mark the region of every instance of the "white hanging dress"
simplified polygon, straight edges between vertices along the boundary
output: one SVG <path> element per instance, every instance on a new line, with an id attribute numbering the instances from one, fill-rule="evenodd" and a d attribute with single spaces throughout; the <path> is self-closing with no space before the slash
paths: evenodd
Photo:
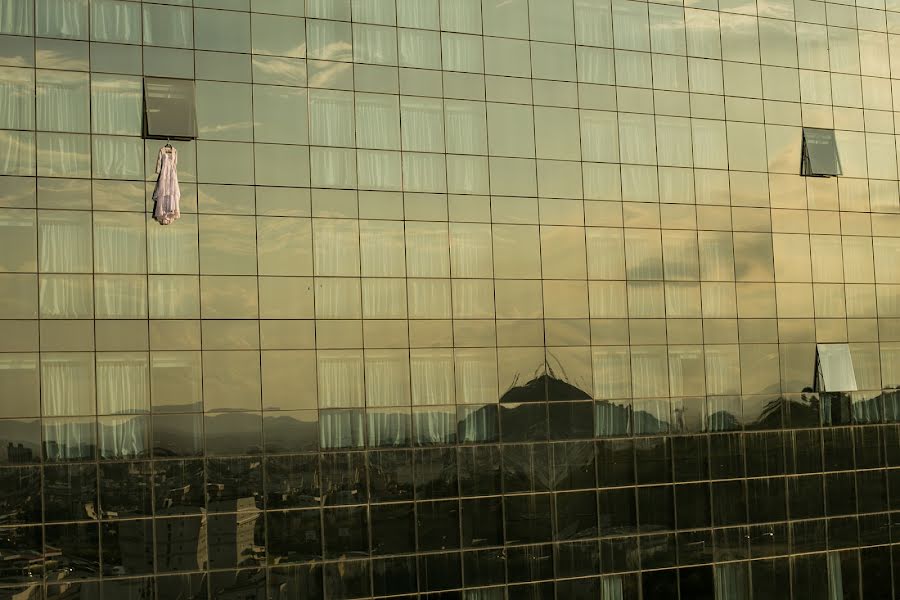
<path id="1" fill-rule="evenodd" d="M 177 173 L 177 149 L 167 146 L 160 149 L 157 162 L 156 171 L 158 177 L 153 197 L 156 202 L 154 217 L 161 225 L 168 225 L 180 217 L 180 199 L 181 193 Z"/>

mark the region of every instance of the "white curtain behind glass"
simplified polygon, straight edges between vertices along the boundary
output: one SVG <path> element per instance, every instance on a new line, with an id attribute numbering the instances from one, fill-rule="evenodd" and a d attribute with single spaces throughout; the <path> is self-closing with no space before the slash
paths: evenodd
<path id="1" fill-rule="evenodd" d="M 42 318 L 94 318 L 93 293 L 91 275 L 41 275 L 39 289 L 39 305 Z"/>
<path id="2" fill-rule="evenodd" d="M 34 129 L 34 106 L 35 86 L 34 73 L 33 69 L 8 68 L 0 68 L 0 128 L 9 129 Z"/>
<path id="3" fill-rule="evenodd" d="M 143 177 L 144 146 L 141 140 L 136 138 L 93 136 L 93 177 L 117 179 L 138 180 Z"/>
<path id="4" fill-rule="evenodd" d="M 841 562 L 840 557 L 840 553 L 836 552 L 830 552 L 827 556 L 827 566 L 828 588 L 829 589 L 828 600 L 843 600 L 844 596 L 843 589 L 843 583 Z"/>
<path id="5" fill-rule="evenodd" d="M 446 192 L 446 160 L 444 154 L 424 154 L 404 153 L 402 158 L 403 170 L 403 183 L 405 191 L 418 192 L 436 192 L 441 193 Z"/>
<path id="6" fill-rule="evenodd" d="M 404 279 L 393 279 L 371 278 L 363 281 L 362 292 L 364 317 L 384 319 L 391 318 L 406 318 L 406 283 Z"/>
<path id="7" fill-rule="evenodd" d="M 364 189 L 385 190 L 400 190 L 402 186 L 402 170 L 400 153 L 393 151 L 357 150 L 357 160 L 359 183 L 360 188 Z"/>
<path id="8" fill-rule="evenodd" d="M 409 360 L 406 351 L 376 350 L 367 350 L 365 360 L 365 371 L 366 405 L 379 407 L 390 406 L 402 406 L 410 404 L 410 383 Z"/>
<path id="9" fill-rule="evenodd" d="M 462 403 L 498 402 L 497 363 L 496 351 L 492 349 L 477 349 L 475 350 L 457 350 L 455 363 L 456 369 L 456 385 L 458 401 Z"/>
<path id="10" fill-rule="evenodd" d="M 459 420 L 462 425 L 460 443 L 470 443 L 490 441 L 495 441 L 496 431 L 496 405 L 487 405 L 483 406 L 461 407 L 460 410 Z"/>
<path id="11" fill-rule="evenodd" d="M 410 365 L 412 384 L 412 400 L 414 405 L 428 405 L 449 404 L 454 402 L 454 374 L 452 350 L 411 350 Z"/>
<path id="12" fill-rule="evenodd" d="M 600 579 L 601 589 L 601 593 L 600 598 L 603 600 L 622 600 L 625 598 L 622 576 L 613 576 L 611 577 L 605 577 Z"/>
<path id="13" fill-rule="evenodd" d="M 149 409 L 149 358 L 143 354 L 108 356 L 100 354 L 97 359 L 97 376 L 98 414 L 105 415 L 146 413 Z"/>
<path id="14" fill-rule="evenodd" d="M 415 438 L 419 444 L 444 444 L 452 442 L 455 437 L 457 420 L 455 406 L 424 409 L 414 413 Z"/>
<path id="15" fill-rule="evenodd" d="M 139 43 L 141 36 L 140 6 L 138 4 L 119 0 L 92 0 L 91 5 L 92 12 L 91 27 L 92 39 L 102 41 L 130 43 Z"/>
<path id="16" fill-rule="evenodd" d="M 317 147 L 310 150 L 310 156 L 313 186 L 351 188 L 356 186 L 357 178 L 356 153 L 355 149 Z"/>
<path id="17" fill-rule="evenodd" d="M 73 460 L 84 460 L 93 458 L 96 445 L 95 434 L 95 419 L 67 419 L 63 420 L 49 419 L 43 422 L 44 445 L 46 449 L 47 459 L 60 461 Z"/>
<path id="18" fill-rule="evenodd" d="M 93 353 L 67 353 L 63 354 L 42 355 L 41 365 L 42 416 L 74 416 L 95 414 L 95 374 Z"/>
<path id="19" fill-rule="evenodd" d="M 147 280 L 145 276 L 95 276 L 95 309 L 97 318 L 145 318 L 147 314 Z"/>
<path id="20" fill-rule="evenodd" d="M 632 383 L 635 397 L 655 397 L 668 396 L 668 374 L 666 350 L 665 346 L 653 347 L 644 347 L 637 346 L 631 348 Z"/>
<path id="21" fill-rule="evenodd" d="M 409 444 L 409 413 L 390 411 L 368 411 L 369 432 L 368 445 L 372 447 L 403 446 Z"/>
<path id="22" fill-rule="evenodd" d="M 145 456 L 149 447 L 148 417 L 135 417 L 119 417 L 103 418 L 99 420 L 100 454 L 102 459 L 125 459 Z"/>
<path id="23" fill-rule="evenodd" d="M 401 104 L 402 122 L 402 137 L 404 150 L 423 152 L 444 152 L 443 115 L 442 101 L 432 99 L 404 97 Z"/>
<path id="24" fill-rule="evenodd" d="M 705 350 L 705 364 L 707 388 L 707 394 L 740 394 L 740 379 L 739 356 L 737 345 L 706 345 Z"/>
<path id="25" fill-rule="evenodd" d="M 120 76 L 94 75 L 92 81 L 92 102 L 91 106 L 93 129 L 95 133 L 126 135 L 140 135 L 142 119 L 142 84 L 139 78 Z"/>
<path id="26" fill-rule="evenodd" d="M 55 211 L 42 211 L 40 215 L 39 223 L 40 231 L 40 251 L 41 273 L 66 273 L 91 272 L 91 240 L 90 215 L 78 213 Z"/>
<path id="27" fill-rule="evenodd" d="M 354 124 L 353 97 L 352 93 L 338 91 L 314 90 L 309 95 L 310 143 L 316 145 L 350 147 L 354 145 Z"/>
<path id="28" fill-rule="evenodd" d="M 362 435 L 363 425 L 363 411 L 349 410 L 347 411 L 324 411 L 320 413 L 319 429 L 320 433 L 320 444 L 323 449 L 349 447 L 359 447 L 363 445 Z"/>
<path id="29" fill-rule="evenodd" d="M 57 71 L 38 71 L 37 80 L 37 126 L 39 130 L 50 131 L 81 132 L 89 132 L 89 111 L 88 74 Z"/>
<path id="30" fill-rule="evenodd" d="M 746 577 L 745 564 L 741 563 L 726 563 L 715 565 L 714 579 L 715 587 L 715 596 L 716 600 L 749 600 L 749 596 Z"/>
<path id="31" fill-rule="evenodd" d="M 631 394 L 631 371 L 630 350 L 626 347 L 598 347 L 593 349 L 592 355 L 594 392 L 594 398 L 602 399 L 628 398 Z"/>
<path id="32" fill-rule="evenodd" d="M 698 346 L 669 346 L 669 366 L 670 392 L 671 396 L 700 395 L 705 394 L 705 381 L 703 377 L 704 359 L 702 348 Z M 699 374 L 699 381 L 695 381 L 694 374 Z"/>
<path id="33" fill-rule="evenodd" d="M 0 173 L 11 175 L 33 175 L 35 164 L 35 138 L 34 133 L 30 132 L 0 131 Z"/>
<path id="34" fill-rule="evenodd" d="M 88 12 L 87 0 L 38 0 L 36 8 L 36 26 L 37 34 L 58 37 L 85 39 L 88 29 Z"/>
<path id="35" fill-rule="evenodd" d="M 33 32 L 33 18 L 34 10 L 32 0 L 0 0 L 0 32 L 5 33 L 23 35 L 31 35 Z"/>
<path id="36" fill-rule="evenodd" d="M 321 351 L 318 356 L 318 375 L 320 408 L 340 407 L 354 407 L 363 406 L 364 395 L 363 380 L 363 361 L 360 353 L 344 354 L 345 353 L 327 354 Z"/>
<path id="37" fill-rule="evenodd" d="M 314 240 L 315 274 L 319 276 L 359 276 L 359 234 L 357 222 L 328 219 L 315 219 L 313 225 Z"/>
<path id="38" fill-rule="evenodd" d="M 131 219 L 124 220 L 114 214 L 106 213 L 98 213 L 95 217 L 94 245 L 96 254 L 97 272 L 108 273 L 136 273 L 143 272 L 145 268 L 145 243 L 143 222 L 138 223 Z"/>
<path id="39" fill-rule="evenodd" d="M 406 255 L 408 275 L 412 277 L 450 277 L 448 246 L 449 242 L 447 225 L 418 223 L 408 223 L 406 229 L 406 243 L 407 251 Z"/>
<path id="40" fill-rule="evenodd" d="M 400 126 L 399 107 L 397 97 L 393 96 L 377 94 L 357 94 L 356 100 L 357 143 L 360 148 L 384 149 L 399 150 Z"/>

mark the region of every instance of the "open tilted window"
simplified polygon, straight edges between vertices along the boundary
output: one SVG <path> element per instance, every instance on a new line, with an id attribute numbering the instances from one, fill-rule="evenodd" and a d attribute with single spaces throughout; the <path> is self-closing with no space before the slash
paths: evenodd
<path id="1" fill-rule="evenodd" d="M 801 176 L 820 176 L 827 177 L 841 175 L 842 171 L 834 131 L 829 129 L 803 128 L 802 160 L 801 165 Z"/>
<path id="2" fill-rule="evenodd" d="M 195 99 L 195 85 L 193 80 L 148 77 L 144 79 L 145 119 L 145 137 L 156 139 L 188 140 L 196 138 L 197 133 Z"/>
<path id="3" fill-rule="evenodd" d="M 852 361 L 849 345 L 845 343 L 836 344 L 817 344 L 816 351 L 816 370 L 814 382 L 815 391 L 828 392 L 849 392 L 859 390 Z"/>

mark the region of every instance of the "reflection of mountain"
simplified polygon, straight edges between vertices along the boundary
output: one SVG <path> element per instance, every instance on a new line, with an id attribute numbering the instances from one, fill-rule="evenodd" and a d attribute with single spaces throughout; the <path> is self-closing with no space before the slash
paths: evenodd
<path id="1" fill-rule="evenodd" d="M 264 423 L 266 451 L 272 453 L 313 451 L 317 448 L 318 440 L 318 427 L 315 419 L 316 415 L 314 411 L 305 411 L 301 414 L 309 420 L 299 418 L 289 413 L 270 413 L 265 416 Z"/>
<path id="2" fill-rule="evenodd" d="M 500 403 L 521 403 L 550 401 L 583 400 L 591 399 L 590 394 L 567 382 L 557 377 L 551 368 L 547 371 L 522 385 L 514 385 L 500 397 Z M 518 381 L 517 377 L 514 384 Z"/>

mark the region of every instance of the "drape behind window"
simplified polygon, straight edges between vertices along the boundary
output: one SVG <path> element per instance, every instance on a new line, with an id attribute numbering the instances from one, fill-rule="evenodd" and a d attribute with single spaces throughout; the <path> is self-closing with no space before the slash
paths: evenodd
<path id="1" fill-rule="evenodd" d="M 626 398 L 631 396 L 631 367 L 630 350 L 626 347 L 595 347 L 592 352 L 594 398 L 601 399 Z"/>
<path id="2" fill-rule="evenodd" d="M 46 131 L 89 132 L 88 108 L 89 100 L 87 74 L 56 71 L 37 71 L 37 128 Z"/>
<path id="3" fill-rule="evenodd" d="M 144 416 L 119 417 L 103 418 L 99 419 L 100 457 L 106 459 L 126 459 L 146 456 L 149 450 L 149 417 Z"/>
<path id="4" fill-rule="evenodd" d="M 405 97 L 401 103 L 403 144 L 405 150 L 428 152 L 444 152 L 443 116 L 442 103 L 438 100 L 419 98 Z"/>
<path id="5" fill-rule="evenodd" d="M 455 363 L 456 371 L 457 397 L 459 403 L 495 402 L 498 400 L 497 383 L 497 360 L 495 351 L 488 349 L 457 352 Z"/>
<path id="6" fill-rule="evenodd" d="M 91 233 L 88 221 L 83 220 L 79 214 L 52 212 L 43 212 L 39 218 L 40 236 L 40 267 L 42 272 L 47 273 L 86 272 L 90 271 L 92 262 L 91 241 Z"/>
<path id="7" fill-rule="evenodd" d="M 120 276 L 95 276 L 95 306 L 96 318 L 146 318 L 148 312 L 147 303 L 147 280 L 145 276 L 124 275 Z"/>
<path id="8" fill-rule="evenodd" d="M 452 350 L 436 350 L 434 351 L 411 351 L 410 364 L 412 387 L 412 402 L 416 405 L 431 405 L 446 404 L 454 402 L 454 374 Z"/>
<path id="9" fill-rule="evenodd" d="M 669 431 L 671 415 L 670 402 L 667 398 L 659 398 L 655 399 L 643 399 L 634 401 L 634 410 L 633 417 L 635 434 L 640 435 L 666 433 Z"/>
<path id="10" fill-rule="evenodd" d="M 497 418 L 496 405 L 485 405 L 483 406 L 472 406 L 460 407 L 458 417 L 460 433 L 460 443 L 472 443 L 497 441 Z"/>
<path id="11" fill-rule="evenodd" d="M 146 355 L 136 354 L 132 356 L 116 356 L 108 357 L 99 355 L 97 359 L 97 378 L 98 414 L 104 415 L 145 413 L 149 411 L 149 361 Z"/>
<path id="12" fill-rule="evenodd" d="M 0 68 L 0 127 L 7 129 L 34 129 L 34 107 L 35 85 L 34 70 L 30 69 L 10 68 Z"/>
<path id="13" fill-rule="evenodd" d="M 368 447 L 399 447 L 408 445 L 410 436 L 410 413 L 403 411 L 385 411 L 377 410 L 368 412 L 369 437 L 368 442 Z"/>
<path id="14" fill-rule="evenodd" d="M 354 143 L 354 109 L 352 93 L 337 91 L 317 90 L 309 95 L 310 140 L 314 145 L 352 147 Z"/>
<path id="15" fill-rule="evenodd" d="M 400 127 L 399 106 L 396 97 L 372 94 L 358 94 L 356 101 L 356 109 L 358 134 L 357 143 L 360 148 L 386 149 L 399 150 Z"/>
<path id="16" fill-rule="evenodd" d="M 410 382 L 409 359 L 406 351 L 375 350 L 366 352 L 365 369 L 366 405 L 380 407 L 410 405 Z"/>
<path id="17" fill-rule="evenodd" d="M 456 411 L 454 407 L 442 408 L 438 407 L 415 411 L 414 416 L 415 438 L 419 445 L 440 444 L 452 443 L 456 437 L 456 428 L 457 422 Z"/>
<path id="18" fill-rule="evenodd" d="M 412 192 L 446 192 L 446 160 L 444 154 L 428 154 L 404 153 L 402 158 L 404 190 Z"/>
<path id="19" fill-rule="evenodd" d="M 631 422 L 631 408 L 630 404 L 605 401 L 595 403 L 595 413 L 594 434 L 598 437 L 607 437 L 627 435 L 631 434 L 630 420 Z"/>
<path id="20" fill-rule="evenodd" d="M 624 600 L 625 596 L 622 576 L 612 576 L 610 577 L 604 577 L 600 579 L 601 590 L 600 598 L 603 600 Z"/>
<path id="21" fill-rule="evenodd" d="M 95 431 L 96 421 L 92 418 L 87 419 L 83 418 L 79 419 L 68 418 L 66 419 L 44 419 L 43 426 L 44 444 L 46 459 L 52 461 L 89 460 L 93 458 L 96 446 Z"/>
<path id="22" fill-rule="evenodd" d="M 42 275 L 40 279 L 39 292 L 39 305 L 42 318 L 94 318 L 93 294 L 90 275 Z"/>
<path id="23" fill-rule="evenodd" d="M 342 448 L 363 447 L 363 440 L 364 412 L 359 410 L 344 410 L 340 411 L 321 411 L 319 420 L 320 444 L 322 449 Z"/>
<path id="24" fill-rule="evenodd" d="M 705 349 L 705 365 L 707 389 L 707 394 L 729 394 L 740 393 L 740 375 L 738 345 L 713 346 L 707 345 Z"/>
<path id="25" fill-rule="evenodd" d="M 132 43 L 139 43 L 141 36 L 140 6 L 133 3 L 114 0 L 93 0 L 91 4 L 92 12 L 91 25 L 92 39 L 102 41 Z"/>
<path id="26" fill-rule="evenodd" d="M 319 408 L 348 407 L 358 407 L 363 406 L 364 400 L 363 377 L 363 365 L 362 356 L 355 353 L 351 356 L 345 355 L 324 355 L 320 352 L 318 358 Z"/>
<path id="27" fill-rule="evenodd" d="M 93 120 L 93 129 L 95 133 L 99 133 L 136 136 L 141 134 L 142 118 L 142 83 L 140 79 L 132 77 L 94 75 L 92 81 L 92 100 L 91 109 Z"/>
<path id="28" fill-rule="evenodd" d="M 356 149 L 319 147 L 310 149 L 310 156 L 313 185 L 325 187 L 355 187 L 357 179 Z"/>
<path id="29" fill-rule="evenodd" d="M 37 35 L 47 35 L 55 37 L 64 37 L 85 39 L 88 28 L 88 21 L 87 0 L 37 0 L 37 17 L 36 25 Z"/>
<path id="30" fill-rule="evenodd" d="M 486 154 L 486 117 L 483 104 L 458 101 L 446 101 L 445 106 L 445 115 L 447 135 L 447 152 L 470 154 Z"/>
<path id="31" fill-rule="evenodd" d="M 33 20 L 34 10 L 32 0 L 0 0 L 0 32 L 4 33 L 20 35 L 31 35 L 33 32 Z"/>
<path id="32" fill-rule="evenodd" d="M 67 353 L 65 354 L 43 355 L 41 364 L 42 414 L 46 416 L 74 416 L 95 414 L 95 371 L 92 353 Z"/>
<path id="33" fill-rule="evenodd" d="M 144 271 L 145 245 L 143 223 L 138 227 L 134 227 L 128 222 L 117 222 L 110 219 L 108 213 L 102 216 L 98 214 L 95 220 L 94 244 L 96 250 L 98 267 L 96 272 L 111 273 L 135 273 Z"/>
<path id="34" fill-rule="evenodd" d="M 34 175 L 35 165 L 35 136 L 33 132 L 0 131 L 0 173 L 7 175 Z"/>
<path id="35" fill-rule="evenodd" d="M 746 564 L 742 563 L 723 563 L 715 566 L 714 576 L 715 590 L 715 596 L 716 600 L 749 600 L 749 590 L 747 584 L 747 579 Z"/>
<path id="36" fill-rule="evenodd" d="M 827 556 L 827 574 L 829 595 L 827 600 L 843 600 L 844 596 L 843 591 L 843 582 L 840 555 L 838 552 L 830 552 Z"/>
<path id="37" fill-rule="evenodd" d="M 635 397 L 659 397 L 668 396 L 668 360 L 665 346 L 655 347 L 641 347 L 637 346 L 631 348 L 632 379 L 633 393 Z"/>
<path id="38" fill-rule="evenodd" d="M 400 153 L 395 151 L 357 150 L 357 160 L 359 183 L 360 188 L 379 190 L 400 190 L 402 186 L 402 170 Z"/>

